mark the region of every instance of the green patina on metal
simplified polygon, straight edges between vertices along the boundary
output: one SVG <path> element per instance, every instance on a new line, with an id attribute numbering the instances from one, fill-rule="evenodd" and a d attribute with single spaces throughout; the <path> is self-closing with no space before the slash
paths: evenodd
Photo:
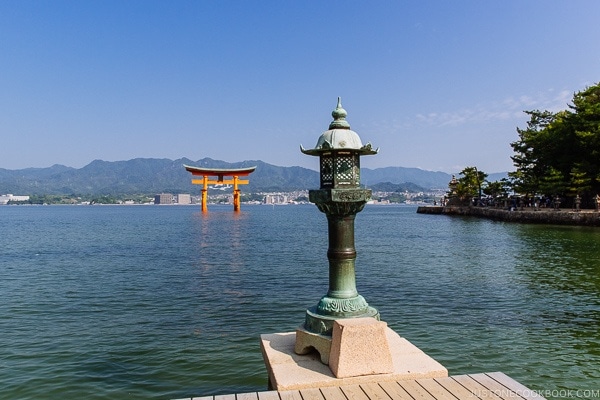
<path id="1" fill-rule="evenodd" d="M 358 134 L 350 129 L 350 125 L 346 120 L 347 113 L 342 107 L 340 98 L 332 115 L 334 119 L 327 130 L 320 137 L 315 148 L 306 150 L 301 146 L 301 151 L 305 154 L 320 157 L 320 190 L 309 190 L 309 199 L 327 216 L 329 244 L 327 255 L 329 263 L 329 289 L 326 295 L 321 298 L 317 305 L 307 309 L 304 328 L 311 332 L 330 336 L 335 319 L 365 317 L 373 317 L 379 319 L 379 312 L 368 304 L 366 300 L 359 294 L 356 288 L 355 260 L 356 256 L 354 237 L 354 222 L 356 214 L 362 210 L 371 196 L 370 190 L 360 188 L 360 156 L 377 154 L 378 149 L 373 150 L 370 142 L 363 146 Z"/>

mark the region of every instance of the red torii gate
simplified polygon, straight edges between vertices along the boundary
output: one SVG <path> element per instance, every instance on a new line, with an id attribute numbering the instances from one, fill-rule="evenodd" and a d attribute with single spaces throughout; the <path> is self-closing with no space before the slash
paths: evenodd
<path id="1" fill-rule="evenodd" d="M 184 164 L 185 169 L 194 176 L 202 176 L 202 179 L 192 179 L 193 184 L 203 184 L 201 201 L 202 211 L 204 212 L 208 211 L 207 206 L 207 193 L 209 184 L 233 184 L 233 195 L 234 211 L 240 211 L 240 190 L 238 189 L 238 185 L 243 184 L 248 184 L 250 180 L 240 180 L 239 176 L 247 176 L 255 170 L 257 166 L 237 169 L 227 169 L 205 168 L 189 166 Z M 209 176 L 217 177 L 217 180 L 209 180 Z M 233 177 L 233 179 L 228 180 L 224 180 L 223 177 Z"/>

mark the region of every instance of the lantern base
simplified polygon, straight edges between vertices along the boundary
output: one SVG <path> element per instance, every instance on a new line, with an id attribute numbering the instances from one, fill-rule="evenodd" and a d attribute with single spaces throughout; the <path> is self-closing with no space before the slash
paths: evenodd
<path id="1" fill-rule="evenodd" d="M 336 320 L 351 318 L 364 318 L 369 317 L 377 319 L 375 320 L 380 320 L 380 315 L 377 309 L 369 306 L 359 314 L 353 313 L 350 315 L 326 315 L 318 313 L 318 307 L 316 306 L 306 310 L 305 322 L 304 327 L 307 331 L 322 335 L 331 336 L 333 328 L 334 322 Z"/>

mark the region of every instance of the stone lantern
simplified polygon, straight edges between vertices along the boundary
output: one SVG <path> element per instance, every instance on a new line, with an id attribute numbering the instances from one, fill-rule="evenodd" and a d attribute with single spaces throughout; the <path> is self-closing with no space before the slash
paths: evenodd
<path id="1" fill-rule="evenodd" d="M 456 175 L 452 175 L 452 178 L 448 185 L 449 186 L 448 199 L 448 205 L 456 205 L 457 201 L 456 202 L 457 194 L 458 181 L 455 176 Z"/>
<path id="2" fill-rule="evenodd" d="M 321 135 L 314 149 L 305 149 L 301 146 L 302 153 L 320 157 L 320 189 L 309 191 L 309 199 L 327 216 L 329 245 L 327 253 L 329 264 L 329 289 L 326 295 L 321 298 L 317 305 L 308 309 L 305 318 L 304 329 L 309 332 L 321 335 L 331 335 L 333 325 L 335 320 L 347 318 L 372 317 L 379 319 L 379 312 L 369 305 L 356 289 L 355 266 L 356 252 L 354 242 L 354 222 L 356 214 L 362 210 L 371 196 L 371 190 L 360 188 L 360 156 L 377 154 L 378 149 L 373 150 L 370 143 L 363 145 L 358 134 L 350 129 L 350 125 L 346 120 L 347 113 L 342 107 L 340 97 L 337 106 L 332 113 L 333 119 L 328 130 Z"/>
<path id="3" fill-rule="evenodd" d="M 338 104 L 332 115 L 334 119 L 327 130 L 320 136 L 315 148 L 307 150 L 300 146 L 302 153 L 320 157 L 320 188 L 309 192 L 309 198 L 327 218 L 329 247 L 327 253 L 329 268 L 329 290 L 315 305 L 306 310 L 305 322 L 293 332 L 266 334 L 261 335 L 261 349 L 269 377 L 269 388 L 281 391 L 373 382 L 384 373 L 388 381 L 432 377 L 444 377 L 448 375 L 446 368 L 388 327 L 386 322 L 380 320 L 378 311 L 369 305 L 356 289 L 355 265 L 356 253 L 354 242 L 354 222 L 356 214 L 362 210 L 371 196 L 371 191 L 360 187 L 360 156 L 377 154 L 378 150 L 373 150 L 370 144 L 363 145 L 357 133 L 351 130 L 346 118 L 346 114 L 338 97 Z"/>

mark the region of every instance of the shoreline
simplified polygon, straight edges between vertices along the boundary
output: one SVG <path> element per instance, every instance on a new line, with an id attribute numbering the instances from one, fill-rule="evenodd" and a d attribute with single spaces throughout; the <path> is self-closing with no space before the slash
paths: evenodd
<path id="1" fill-rule="evenodd" d="M 419 206 L 416 213 L 424 214 L 447 215 L 470 216 L 508 222 L 545 224 L 554 225 L 589 226 L 600 227 L 600 212 L 593 210 L 569 210 L 539 209 L 535 210 L 531 208 L 519 209 L 512 211 L 506 209 L 489 207 L 461 206 Z"/>

